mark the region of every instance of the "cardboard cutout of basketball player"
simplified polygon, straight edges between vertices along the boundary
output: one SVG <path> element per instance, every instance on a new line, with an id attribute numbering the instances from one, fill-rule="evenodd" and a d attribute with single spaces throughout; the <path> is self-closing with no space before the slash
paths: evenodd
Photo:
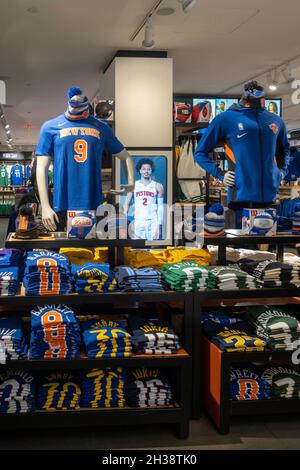
<path id="1" fill-rule="evenodd" d="M 135 182 L 134 191 L 128 193 L 124 205 L 124 213 L 127 214 L 133 197 L 134 197 L 134 238 L 148 240 L 155 240 L 160 239 L 163 222 L 163 216 L 164 212 L 163 205 L 163 200 L 164 190 L 163 185 L 155 181 L 152 177 L 152 175 L 155 169 L 153 160 L 147 158 L 141 158 L 136 165 L 136 171 L 140 174 L 141 178 Z"/>

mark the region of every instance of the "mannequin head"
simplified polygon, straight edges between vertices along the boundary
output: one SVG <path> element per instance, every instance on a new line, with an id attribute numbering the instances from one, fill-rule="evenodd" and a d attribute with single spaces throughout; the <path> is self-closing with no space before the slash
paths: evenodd
<path id="1" fill-rule="evenodd" d="M 77 87 L 71 87 L 68 91 L 67 95 L 68 97 L 68 107 L 66 113 L 66 117 L 70 119 L 82 119 L 87 118 L 90 114 L 90 104 L 88 98 L 82 94 L 82 90 Z"/>
<path id="2" fill-rule="evenodd" d="M 244 91 L 240 101 L 241 106 L 249 107 L 264 108 L 265 104 L 265 92 L 263 87 L 259 85 L 256 81 L 252 81 L 247 83 L 244 85 Z"/>

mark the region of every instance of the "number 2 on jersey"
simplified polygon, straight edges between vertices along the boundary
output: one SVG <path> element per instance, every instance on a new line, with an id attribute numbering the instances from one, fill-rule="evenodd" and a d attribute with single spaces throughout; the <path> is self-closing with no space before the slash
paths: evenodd
<path id="1" fill-rule="evenodd" d="M 77 139 L 74 144 L 74 158 L 76 162 L 81 163 L 85 162 L 87 158 L 88 148 L 88 144 L 85 140 L 81 139 Z"/>

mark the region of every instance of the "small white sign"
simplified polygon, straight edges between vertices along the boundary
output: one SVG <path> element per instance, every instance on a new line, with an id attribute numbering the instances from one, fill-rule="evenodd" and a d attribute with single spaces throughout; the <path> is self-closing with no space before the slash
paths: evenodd
<path id="1" fill-rule="evenodd" d="M 2 104 L 6 104 L 6 86 L 4 81 L 0 80 L 0 103 Z"/>

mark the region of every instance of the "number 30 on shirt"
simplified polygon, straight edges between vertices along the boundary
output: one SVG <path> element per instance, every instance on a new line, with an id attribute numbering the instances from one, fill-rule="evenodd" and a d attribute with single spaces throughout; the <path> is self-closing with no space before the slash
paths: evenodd
<path id="1" fill-rule="evenodd" d="M 88 144 L 85 140 L 81 139 L 77 139 L 74 143 L 74 158 L 76 162 L 81 163 L 85 162 L 87 158 L 88 148 Z"/>

